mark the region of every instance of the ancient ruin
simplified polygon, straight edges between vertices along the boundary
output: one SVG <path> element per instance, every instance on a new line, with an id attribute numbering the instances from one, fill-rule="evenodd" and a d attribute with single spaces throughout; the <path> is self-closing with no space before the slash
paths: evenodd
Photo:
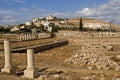
<path id="1" fill-rule="evenodd" d="M 8 38 L 4 40 L 4 46 L 5 60 L 5 65 L 2 64 L 1 67 L 4 66 L 4 68 L 0 70 L 2 71 L 0 72 L 11 73 L 9 74 L 17 73 L 15 74 L 20 76 L 16 78 L 18 78 L 31 79 L 46 79 L 55 80 L 59 79 L 68 80 L 72 79 L 85 80 L 112 80 L 119 79 L 120 65 L 120 60 L 119 43 L 120 45 L 119 39 L 120 35 L 118 32 L 114 33 L 110 32 L 98 32 L 100 33 L 94 32 L 66 32 L 60 32 L 62 33 L 57 33 L 56 37 L 52 40 L 46 39 L 44 38 L 50 36 L 48 35 L 44 36 L 44 34 L 36 34 L 37 36 L 29 34 L 21 34 L 25 37 L 22 37 L 20 41 L 19 40 L 13 41 L 13 39 L 8 39 Z M 0 55 L 1 63 L 4 62 L 3 58 Z M 19 35 L 17 35 L 16 39 L 20 39 Z M 45 40 L 49 40 L 44 43 L 43 43 Z M 26 65 L 26 59 L 27 61 L 27 68 Z M 13 54 L 11 55 L 11 50 Z M 15 65 L 15 68 L 12 66 Z M 1 45 L 3 44 L 1 41 Z M 10 45 L 12 42 L 12 46 Z M 24 74 L 21 73 L 23 72 Z"/>
<path id="2" fill-rule="evenodd" d="M 0 71 L 3 72 L 13 74 L 17 73 L 16 72 L 15 68 L 13 67 L 11 59 L 12 59 L 11 52 L 11 44 L 10 39 L 5 39 L 4 42 L 4 53 L 5 59 L 5 63 L 4 68 Z"/>
<path id="3" fill-rule="evenodd" d="M 109 49 L 107 47 L 107 49 L 102 46 L 98 45 L 100 46 L 96 45 L 95 46 L 93 45 L 89 45 L 87 44 L 81 47 L 83 48 L 80 50 L 78 50 L 74 53 L 77 53 L 70 58 L 65 61 L 66 62 L 69 64 L 78 64 L 84 66 L 89 69 L 105 69 L 103 70 L 113 69 L 113 68 L 117 71 L 119 71 L 120 70 L 120 66 L 115 62 L 108 57 L 109 56 L 101 55 L 96 55 L 99 53 L 105 51 L 103 50 L 112 50 L 111 46 Z"/>
<path id="4" fill-rule="evenodd" d="M 37 68 L 35 67 L 34 60 L 34 49 L 28 49 L 27 52 L 27 67 L 25 71 L 24 69 L 24 77 L 31 78 L 35 78 L 39 76 L 39 74 Z"/>
<path id="5" fill-rule="evenodd" d="M 52 36 L 48 33 L 41 33 L 35 34 L 27 33 L 25 34 L 20 34 L 19 36 L 19 40 L 22 41 L 26 41 L 33 40 L 46 38 L 50 38 Z"/>

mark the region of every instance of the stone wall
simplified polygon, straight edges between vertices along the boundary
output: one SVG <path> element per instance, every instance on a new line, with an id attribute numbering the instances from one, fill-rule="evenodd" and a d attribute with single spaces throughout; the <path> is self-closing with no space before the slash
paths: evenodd
<path id="1" fill-rule="evenodd" d="M 66 40 L 59 40 L 61 41 L 56 41 L 52 42 L 39 45 L 28 47 L 20 48 L 16 49 L 12 49 L 12 52 L 26 52 L 26 50 L 30 48 L 34 48 L 35 52 L 36 53 L 50 49 L 57 47 L 64 46 L 62 45 L 67 45 L 68 43 L 68 41 Z"/>

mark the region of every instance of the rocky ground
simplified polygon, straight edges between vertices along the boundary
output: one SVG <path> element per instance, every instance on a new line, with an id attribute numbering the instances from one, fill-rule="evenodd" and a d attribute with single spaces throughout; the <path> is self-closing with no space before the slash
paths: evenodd
<path id="1" fill-rule="evenodd" d="M 35 64 L 39 71 L 41 75 L 41 76 L 33 80 L 114 80 L 119 77 L 120 77 L 120 55 L 120 44 L 113 42 L 113 44 L 111 44 L 112 42 L 109 44 L 92 44 L 95 42 L 91 40 L 93 39 L 87 39 L 86 42 L 88 44 L 83 44 L 83 43 L 79 41 L 84 40 L 73 36 L 69 35 L 66 37 L 57 37 L 60 38 L 65 38 L 69 40 L 69 45 L 64 46 L 56 48 L 35 54 Z M 25 69 L 27 65 L 26 58 L 26 53 L 15 53 L 13 54 L 12 55 L 12 62 L 16 69 L 18 74 L 14 75 L 0 73 L 0 80 L 32 80 L 23 77 L 23 72 Z M 2 52 L 0 55 L 0 69 L 3 68 L 4 64 L 4 55 Z M 119 40 L 119 38 L 112 38 L 110 39 L 104 39 L 106 42 L 106 40 L 109 41 Z M 76 38 L 78 40 L 78 44 L 76 40 Z M 92 41 L 90 42 L 88 43 L 88 41 Z M 85 39 L 84 42 L 85 43 Z"/>

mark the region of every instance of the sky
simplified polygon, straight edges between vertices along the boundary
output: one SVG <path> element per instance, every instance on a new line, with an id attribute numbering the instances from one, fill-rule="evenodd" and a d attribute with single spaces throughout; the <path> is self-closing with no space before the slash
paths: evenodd
<path id="1" fill-rule="evenodd" d="M 52 15 L 58 17 L 64 18 L 81 17 L 85 17 L 98 19 L 103 20 L 110 20 L 114 19 L 114 21 L 120 22 L 120 0 L 0 0 L 0 25 L 5 25 L 14 24 L 25 23 L 26 21 L 30 21 L 34 18 L 37 17 L 42 18 L 40 17 L 45 17 L 49 15 Z"/>

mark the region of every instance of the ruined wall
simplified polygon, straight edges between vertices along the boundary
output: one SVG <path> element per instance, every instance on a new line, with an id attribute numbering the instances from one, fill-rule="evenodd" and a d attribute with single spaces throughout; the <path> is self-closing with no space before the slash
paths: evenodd
<path id="1" fill-rule="evenodd" d="M 67 45 L 68 43 L 68 41 L 66 40 L 59 40 L 61 41 L 56 41 L 48 43 L 43 44 L 30 47 L 26 47 L 17 49 L 12 49 L 12 52 L 16 52 L 14 53 L 19 52 L 26 52 L 27 49 L 32 48 L 35 50 L 35 54 L 36 53 L 50 49 L 57 47 L 64 46 L 62 45 Z"/>

